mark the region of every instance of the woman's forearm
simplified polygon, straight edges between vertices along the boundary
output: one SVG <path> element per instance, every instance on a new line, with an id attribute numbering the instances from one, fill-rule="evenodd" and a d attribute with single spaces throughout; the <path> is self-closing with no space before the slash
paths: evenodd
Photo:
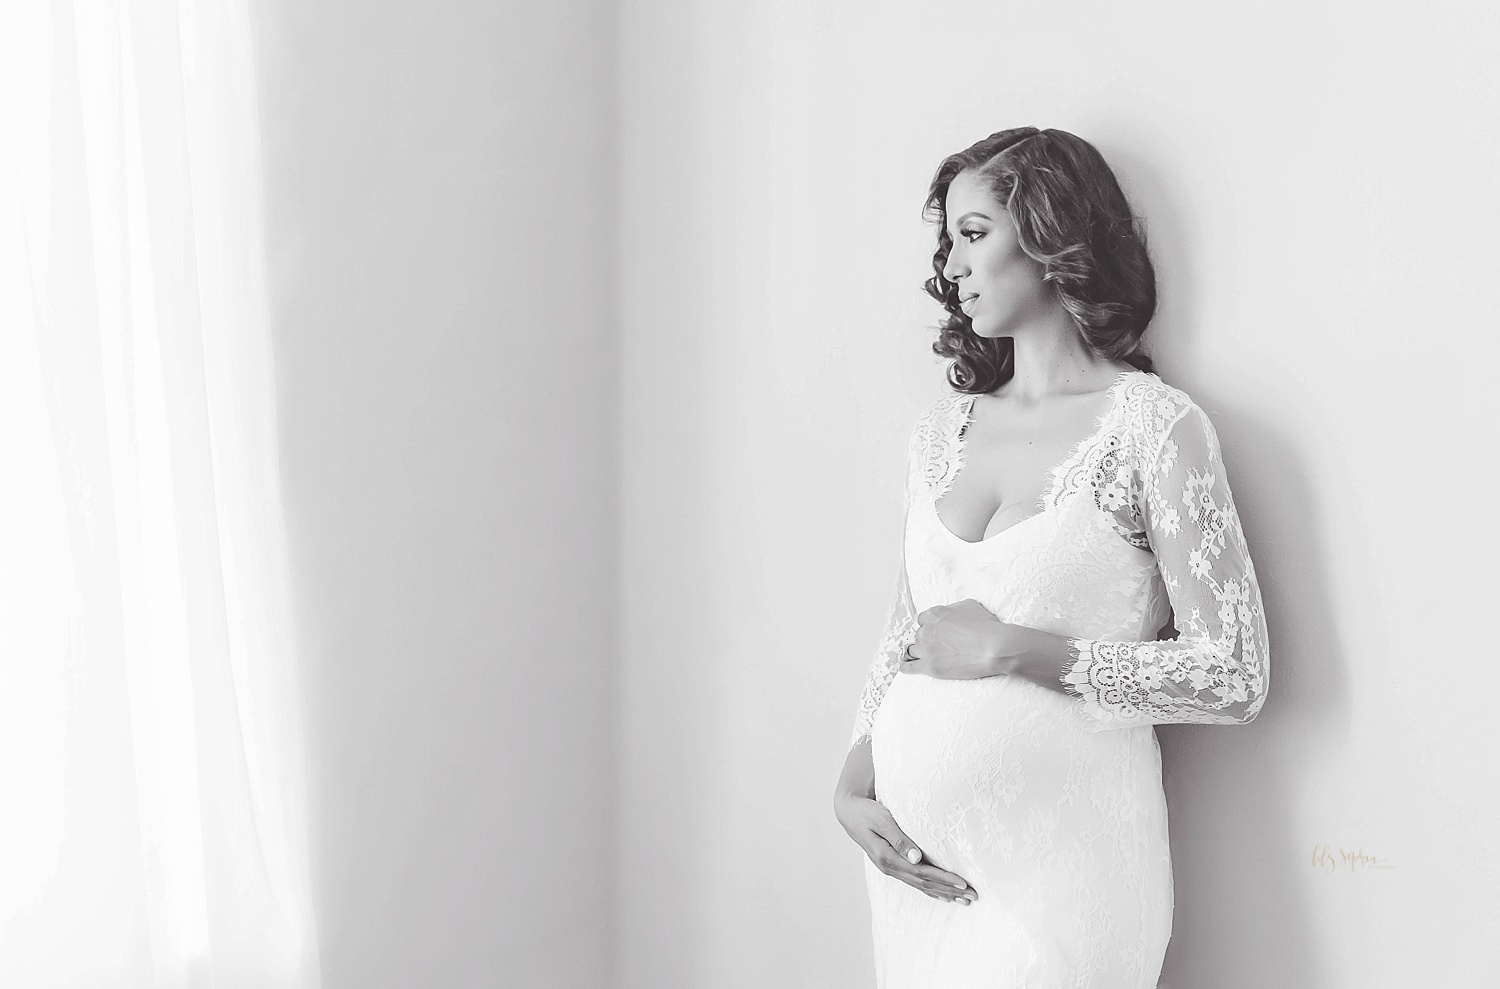
<path id="1" fill-rule="evenodd" d="M 1010 655 L 1002 659 L 1000 666 L 1003 672 L 1024 678 L 1045 688 L 1064 694 L 1068 693 L 1062 681 L 1063 674 L 1072 667 L 1077 658 L 1077 651 L 1069 644 L 1069 638 L 1045 631 L 1017 626 L 1010 626 L 1013 636 Z"/>
<path id="2" fill-rule="evenodd" d="M 873 761 L 870 742 L 864 741 L 851 747 L 836 787 L 836 795 L 860 796 L 873 798 L 875 794 Z"/>
<path id="3" fill-rule="evenodd" d="M 941 679 L 973 679 L 1004 675 L 1020 676 L 1048 689 L 1066 693 L 1061 677 L 1077 662 L 1077 652 L 1068 637 L 1003 621 L 980 602 L 970 597 L 947 605 L 935 606 L 919 613 L 916 638 L 899 662 L 898 673 L 923 674 Z"/>

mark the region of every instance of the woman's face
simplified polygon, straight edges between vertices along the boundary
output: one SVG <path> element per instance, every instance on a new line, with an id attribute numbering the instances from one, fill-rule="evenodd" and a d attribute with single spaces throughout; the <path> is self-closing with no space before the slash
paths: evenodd
<path id="1" fill-rule="evenodd" d="M 960 305 L 977 335 L 984 337 L 1013 336 L 1018 326 L 1058 305 L 1055 295 L 1042 279 L 1042 266 L 1021 251 L 1013 224 L 1005 207 L 996 201 L 986 182 L 975 172 L 967 169 L 955 177 L 949 186 L 945 202 L 945 214 L 952 245 L 942 276 L 957 286 Z"/>

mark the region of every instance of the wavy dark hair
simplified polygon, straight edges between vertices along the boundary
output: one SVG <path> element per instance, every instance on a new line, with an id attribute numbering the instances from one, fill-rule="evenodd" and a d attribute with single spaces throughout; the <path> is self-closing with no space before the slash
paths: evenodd
<path id="1" fill-rule="evenodd" d="M 1085 343 L 1100 357 L 1120 360 L 1150 372 L 1153 362 L 1141 349 L 1141 338 L 1156 309 L 1154 270 L 1140 225 L 1110 168 L 1094 146 L 1067 131 L 1023 127 L 1000 131 L 943 160 L 930 185 L 923 215 L 938 224 L 938 245 L 933 257 L 934 274 L 923 286 L 949 315 L 939 329 L 933 352 L 952 361 L 946 373 L 951 386 L 963 393 L 986 393 L 1008 382 L 1014 373 L 1012 338 L 985 338 L 974 333 L 969 319 L 959 308 L 957 287 L 942 275 L 953 244 L 946 223 L 945 203 L 949 186 L 959 173 L 972 169 L 987 182 L 997 202 L 1005 205 L 1023 252 L 1043 266 L 1043 278 L 1072 317 Z"/>

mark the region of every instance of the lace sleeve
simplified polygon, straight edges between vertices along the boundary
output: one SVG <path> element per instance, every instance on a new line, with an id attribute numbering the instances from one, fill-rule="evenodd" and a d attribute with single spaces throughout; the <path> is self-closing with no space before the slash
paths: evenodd
<path id="1" fill-rule="evenodd" d="M 918 434 L 914 433 L 908 458 L 908 473 L 901 534 L 901 561 L 892 597 L 892 603 L 879 644 L 869 668 L 861 694 L 850 748 L 869 741 L 872 724 L 884 694 L 896 675 L 905 649 L 915 640 L 918 627 L 905 565 L 905 533 L 916 481 Z"/>
<path id="2" fill-rule="evenodd" d="M 1215 430 L 1200 408 L 1189 403 L 1164 427 L 1153 454 L 1141 463 L 1142 510 L 1149 542 L 1168 595 L 1179 634 L 1178 639 L 1141 642 L 1070 639 L 1069 645 L 1077 657 L 1061 677 L 1065 690 L 1082 698 L 1081 708 L 1093 730 L 1163 723 L 1243 724 L 1253 719 L 1262 707 L 1269 680 L 1268 640 L 1262 602 L 1249 552 L 1227 483 Z"/>
<path id="3" fill-rule="evenodd" d="M 850 747 L 869 741 L 874 718 L 886 690 L 897 674 L 903 652 L 915 639 L 918 627 L 907 580 L 903 553 L 903 562 L 897 579 L 891 608 L 881 639 L 869 668 L 861 695 Z"/>

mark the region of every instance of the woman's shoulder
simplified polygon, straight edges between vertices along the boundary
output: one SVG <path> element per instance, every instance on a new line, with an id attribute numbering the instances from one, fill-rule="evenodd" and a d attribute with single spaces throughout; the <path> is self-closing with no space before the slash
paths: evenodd
<path id="1" fill-rule="evenodd" d="M 1200 414 L 1203 412 L 1185 391 L 1167 383 L 1153 372 L 1135 371 L 1126 376 L 1121 403 L 1121 417 L 1132 434 L 1149 441 L 1166 435 L 1178 421 L 1190 414 Z"/>
<path id="2" fill-rule="evenodd" d="M 938 437 L 957 432 L 962 426 L 968 414 L 969 405 L 975 397 L 971 394 L 956 392 L 947 392 L 939 398 L 929 403 L 917 416 L 911 434 L 913 443 L 932 440 Z"/>
<path id="3" fill-rule="evenodd" d="M 976 396 L 972 394 L 954 391 L 946 391 L 943 395 L 927 405 L 919 415 L 917 420 L 918 424 L 946 416 L 963 415 L 967 406 Z"/>
<path id="4" fill-rule="evenodd" d="M 966 393 L 948 392 L 926 406 L 918 416 L 910 434 L 908 457 L 910 492 L 939 482 L 950 471 L 955 469 L 961 455 L 961 434 L 974 396 Z"/>

